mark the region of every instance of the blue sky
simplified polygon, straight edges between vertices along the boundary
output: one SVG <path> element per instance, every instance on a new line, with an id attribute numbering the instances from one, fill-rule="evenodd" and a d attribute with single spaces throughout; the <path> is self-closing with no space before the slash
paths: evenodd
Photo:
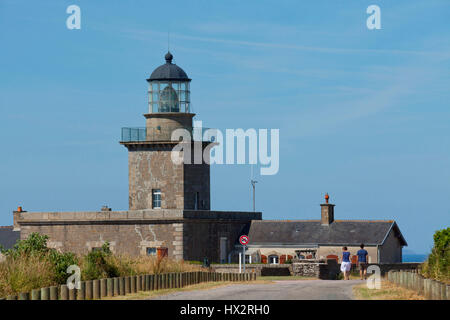
<path id="1" fill-rule="evenodd" d="M 160 65 L 167 50 L 167 33 L 170 29 L 170 48 L 176 62 L 192 77 L 191 98 L 196 116 L 207 128 L 280 128 L 280 170 L 276 176 L 257 176 L 257 209 L 263 211 L 264 219 L 318 219 L 324 193 L 328 191 L 335 206 L 336 219 L 396 219 L 409 244 L 407 249 L 420 253 L 430 250 L 434 231 L 450 225 L 450 210 L 446 203 L 450 196 L 450 3 L 446 0 L 410 1 L 397 0 L 273 1 L 45 1 L 35 2 L 0 0 L 0 133 L 3 138 L 0 156 L 0 225 L 12 224 L 12 210 L 21 204 L 28 211 L 95 210 L 106 204 L 115 209 L 128 209 L 127 150 L 118 144 L 122 126 L 145 126 L 147 78 L 153 69 Z M 251 210 L 250 168 L 246 165 L 217 165 L 212 167 L 212 208 L 218 210 Z M 382 30 L 368 30 L 366 8 L 373 3 L 381 7 Z M 81 30 L 68 30 L 66 9 L 71 3 L 81 7 Z"/>

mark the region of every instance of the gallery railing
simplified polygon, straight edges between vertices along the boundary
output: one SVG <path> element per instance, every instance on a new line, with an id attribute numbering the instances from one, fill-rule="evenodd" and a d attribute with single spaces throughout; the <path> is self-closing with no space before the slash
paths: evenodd
<path id="1" fill-rule="evenodd" d="M 171 141 L 172 137 L 173 129 L 136 127 L 123 127 L 121 133 L 121 142 L 133 142 L 156 141 Z M 190 136 L 191 140 L 195 141 L 199 141 L 212 142 L 216 140 L 217 129 L 206 128 L 202 127 L 198 128 L 196 127 L 189 131 Z"/>

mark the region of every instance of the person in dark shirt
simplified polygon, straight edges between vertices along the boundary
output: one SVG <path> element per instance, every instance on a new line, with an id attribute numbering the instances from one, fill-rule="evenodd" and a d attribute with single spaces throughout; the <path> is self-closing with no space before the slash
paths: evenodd
<path id="1" fill-rule="evenodd" d="M 361 280 L 366 279 L 367 277 L 367 273 L 368 257 L 368 253 L 364 248 L 364 244 L 361 244 L 360 247 L 361 249 L 357 251 L 358 261 L 360 272 L 360 276 Z"/>
<path id="2" fill-rule="evenodd" d="M 344 247 L 343 248 L 343 252 L 341 266 L 341 270 L 344 274 L 344 278 L 345 280 L 349 280 L 351 265 L 350 256 L 350 252 L 346 250 L 348 250 L 346 246 Z"/>

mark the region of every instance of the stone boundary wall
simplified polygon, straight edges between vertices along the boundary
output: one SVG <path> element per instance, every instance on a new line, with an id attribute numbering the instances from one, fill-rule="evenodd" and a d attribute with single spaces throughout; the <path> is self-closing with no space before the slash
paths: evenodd
<path id="1" fill-rule="evenodd" d="M 336 279 L 339 272 L 339 265 L 333 260 L 325 262 L 324 261 L 318 262 L 294 262 L 291 264 L 246 264 L 246 272 L 250 273 L 254 273 L 259 276 L 296 276 L 315 277 L 321 279 Z M 226 273 L 239 272 L 239 264 L 212 264 L 211 268 L 216 272 Z"/>
<path id="2" fill-rule="evenodd" d="M 259 276 L 263 275 L 278 276 L 286 275 L 286 269 L 289 269 L 290 275 L 297 276 L 316 277 L 319 279 L 330 280 L 337 279 L 340 272 L 340 265 L 333 258 L 326 261 L 312 261 L 294 262 L 290 264 L 246 264 L 246 272 L 255 273 Z M 418 270 L 420 263 L 395 263 L 391 264 L 368 264 L 379 266 L 382 277 L 390 271 L 394 271 L 407 270 L 411 271 Z M 211 267 L 214 271 L 224 273 L 239 272 L 239 264 L 212 264 Z M 355 270 L 359 270 L 357 266 Z"/>
<path id="3" fill-rule="evenodd" d="M 80 289 L 69 289 L 67 285 L 54 286 L 38 289 L 34 289 L 30 292 L 24 292 L 17 295 L 11 295 L 4 298 L 0 298 L 0 300 L 96 300 L 114 297 L 144 291 L 149 291 L 165 289 L 180 288 L 205 282 L 232 281 L 251 281 L 256 280 L 256 274 L 220 273 L 197 271 L 199 272 L 166 273 L 164 274 L 140 275 L 83 281 L 80 282 Z"/>
<path id="4" fill-rule="evenodd" d="M 392 263 L 386 264 L 380 263 L 382 264 L 368 264 L 368 266 L 375 265 L 380 267 L 381 275 L 384 276 L 390 271 L 414 271 L 418 270 L 421 264 L 422 263 Z"/>
<path id="5" fill-rule="evenodd" d="M 279 273 L 283 273 L 285 268 L 290 268 L 289 264 L 274 265 L 264 264 L 247 264 L 245 265 L 246 271 L 246 273 L 256 274 L 257 276 L 261 276 L 261 272 L 263 268 L 266 269 L 280 269 Z M 211 269 L 215 272 L 224 273 L 238 273 L 239 271 L 239 265 L 237 264 L 212 264 L 210 265 Z"/>
<path id="6" fill-rule="evenodd" d="M 420 274 L 416 270 L 415 272 L 409 271 L 389 271 L 387 274 L 387 280 L 401 287 L 412 290 L 416 291 L 420 295 L 424 296 L 428 300 L 450 300 L 450 285 L 434 280 L 425 278 Z"/>
<path id="7" fill-rule="evenodd" d="M 292 262 L 292 275 L 296 276 L 315 277 L 322 280 L 336 280 L 340 272 L 340 266 L 334 259 L 330 259 L 325 262 L 324 261 L 314 262 Z"/>

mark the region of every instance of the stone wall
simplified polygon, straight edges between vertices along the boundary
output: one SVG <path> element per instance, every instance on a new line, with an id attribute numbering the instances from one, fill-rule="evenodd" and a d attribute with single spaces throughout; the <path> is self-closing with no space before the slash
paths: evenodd
<path id="1" fill-rule="evenodd" d="M 196 164 L 192 160 L 192 164 L 184 164 L 184 209 L 195 209 L 197 205 L 197 210 L 210 210 L 210 165 L 206 163 Z M 203 147 L 201 142 L 195 143 L 203 155 Z M 197 204 L 196 203 L 196 194 L 198 194 Z"/>
<path id="2" fill-rule="evenodd" d="M 152 209 L 152 189 L 161 189 L 161 208 L 166 209 L 184 209 L 184 166 L 173 162 L 171 157 L 173 145 L 168 144 L 164 145 L 148 144 L 150 145 L 144 145 L 128 146 L 129 151 L 128 155 L 129 169 L 129 210 Z"/>
<path id="3" fill-rule="evenodd" d="M 314 262 L 310 261 L 308 262 L 304 261 L 292 262 L 292 275 L 297 276 L 315 277 L 324 280 L 336 280 L 340 272 L 339 265 L 334 259 L 332 259 L 325 261 L 320 261 Z"/>
<path id="4" fill-rule="evenodd" d="M 379 263 L 401 263 L 402 261 L 402 247 L 399 242 L 397 237 L 395 235 L 393 230 L 391 230 L 384 242 L 382 246 L 380 246 L 380 259 Z"/>
<path id="5" fill-rule="evenodd" d="M 332 280 L 336 279 L 340 271 L 339 266 L 333 259 L 328 261 L 316 262 L 308 261 L 310 262 L 295 262 L 291 264 L 250 264 L 246 265 L 246 272 L 255 273 L 260 276 L 299 276 L 312 277 L 327 280 Z M 210 266 L 215 272 L 226 273 L 234 273 L 239 272 L 239 264 L 214 264 Z"/>
<path id="6" fill-rule="evenodd" d="M 33 232 L 49 235 L 48 245 L 62 251 L 71 251 L 77 253 L 86 253 L 94 248 L 101 247 L 105 242 L 109 242 L 111 250 L 115 253 L 133 256 L 146 255 L 146 248 L 156 248 L 163 247 L 168 248 L 168 256 L 179 259 L 201 261 L 207 256 L 210 262 L 219 261 L 220 247 L 219 239 L 224 236 L 228 238 L 227 253 L 232 249 L 243 229 L 249 224 L 252 219 L 261 219 L 261 212 L 229 212 L 198 210 L 150 210 L 110 211 L 84 212 L 22 212 L 14 214 L 14 225 L 21 230 L 21 240 L 26 238 Z"/>
<path id="7" fill-rule="evenodd" d="M 203 156 L 203 151 L 208 143 L 196 142 L 191 145 L 187 143 L 185 147 L 191 148 L 191 164 L 177 164 L 173 162 L 172 157 L 174 144 L 153 143 L 127 144 L 129 152 L 128 158 L 129 166 L 129 210 L 152 209 L 152 189 L 161 189 L 161 208 L 166 209 L 185 209 L 210 210 L 210 166 L 201 159 L 201 163 L 198 164 L 194 163 L 194 154 L 195 148 L 199 148 L 199 154 Z M 179 155 L 183 157 L 184 151 L 180 151 Z M 195 198 L 198 197 L 197 203 Z"/>
<path id="8" fill-rule="evenodd" d="M 45 225 L 26 225 L 21 227 L 21 238 L 26 239 L 33 232 L 49 235 L 48 246 L 63 251 L 69 251 L 81 254 L 85 254 L 95 248 L 99 248 L 106 242 L 110 243 L 111 252 L 119 254 L 124 254 L 132 256 L 145 255 L 147 248 L 153 248 L 164 247 L 168 248 L 169 257 L 178 258 L 182 258 L 183 251 L 182 232 L 182 223 L 134 224 L 102 224 L 67 224 Z"/>
<path id="9" fill-rule="evenodd" d="M 419 269 L 421 264 L 422 263 L 382 263 L 380 264 L 369 264 L 369 266 L 371 265 L 375 265 L 379 267 L 380 269 L 381 275 L 383 276 L 390 271 L 401 271 L 399 270 L 406 271 L 414 271 Z"/>
<path id="10" fill-rule="evenodd" d="M 220 262 L 220 238 L 226 237 L 226 256 L 232 251 L 237 240 L 250 221 L 225 221 L 216 221 L 198 220 L 196 221 L 187 221 L 184 225 L 184 240 L 183 244 L 184 252 L 184 259 L 187 260 L 203 261 L 206 256 L 211 263 Z"/>
<path id="11" fill-rule="evenodd" d="M 266 275 L 270 273 L 272 275 L 286 275 L 286 269 L 288 269 L 290 274 L 290 265 L 286 264 L 277 265 L 259 264 L 246 264 L 246 273 L 256 273 L 256 275 L 261 276 L 263 272 Z M 223 273 L 235 273 L 239 272 L 239 264 L 213 264 L 209 267 L 211 267 L 214 272 Z M 267 269 L 271 269 L 270 271 Z"/>

